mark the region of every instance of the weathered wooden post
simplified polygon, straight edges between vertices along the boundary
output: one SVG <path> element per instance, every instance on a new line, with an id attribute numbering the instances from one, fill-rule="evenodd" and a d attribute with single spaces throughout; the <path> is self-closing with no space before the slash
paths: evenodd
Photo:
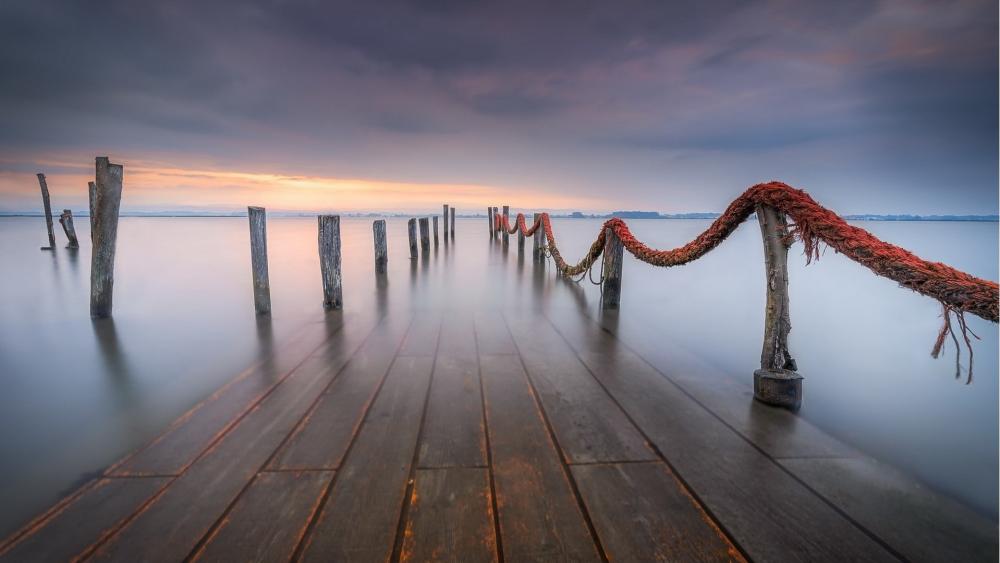
<path id="1" fill-rule="evenodd" d="M 411 259 L 417 258 L 417 234 L 416 219 L 414 218 L 409 219 L 407 224 L 409 241 L 410 255 Z"/>
<path id="2" fill-rule="evenodd" d="M 489 224 L 489 231 L 491 240 L 494 236 L 494 228 L 493 207 L 491 206 L 487 208 L 487 217 Z"/>
<path id="3" fill-rule="evenodd" d="M 545 253 L 546 243 L 546 237 L 543 223 L 540 223 L 534 234 L 534 245 L 533 256 L 536 261 L 544 263 L 546 257 Z M 536 213 L 534 217 L 540 217 L 541 213 Z"/>
<path id="4" fill-rule="evenodd" d="M 266 236 L 266 213 L 264 208 L 260 207 L 248 206 L 248 213 L 250 233 L 252 272 L 254 294 L 254 299 L 256 314 L 261 315 L 270 314 L 271 310 L 267 251 Z"/>
<path id="5" fill-rule="evenodd" d="M 429 227 L 429 221 L 427 217 L 423 217 L 419 219 L 420 240 L 421 248 L 425 255 L 430 250 Z"/>
<path id="6" fill-rule="evenodd" d="M 450 217 L 451 227 L 450 234 L 451 232 L 451 237 L 454 238 L 455 234 L 455 209 L 452 205 L 452 207 L 450 207 Z"/>
<path id="7" fill-rule="evenodd" d="M 622 268 L 624 257 L 624 247 L 620 239 L 612 228 L 605 228 L 606 237 L 603 251 L 602 284 L 601 300 L 603 309 L 618 309 L 620 301 Z"/>
<path id="8" fill-rule="evenodd" d="M 762 234 L 765 260 L 766 300 L 765 326 L 760 369 L 754 372 L 754 395 L 756 399 L 768 404 L 795 409 L 800 408 L 802 396 L 802 376 L 797 373 L 797 366 L 788 349 L 788 335 L 791 329 L 789 306 L 787 264 L 787 255 L 790 242 L 785 214 L 771 207 L 757 204 L 756 211 Z"/>
<path id="9" fill-rule="evenodd" d="M 506 228 L 506 225 L 509 224 L 509 206 L 505 204 L 502 208 L 502 214 L 503 222 L 501 223 L 502 233 L 502 239 L 504 246 L 509 245 L 509 233 Z"/>
<path id="10" fill-rule="evenodd" d="M 72 210 L 64 209 L 59 219 L 59 221 L 63 228 L 68 240 L 67 249 L 78 249 L 79 245 L 73 222 Z"/>
<path id="11" fill-rule="evenodd" d="M 110 163 L 108 157 L 96 157 L 96 181 L 90 184 L 90 196 L 92 251 L 90 311 L 93 318 L 106 318 L 112 316 L 114 264 L 118 223 L 123 181 L 123 166 Z"/>
<path id="12" fill-rule="evenodd" d="M 517 232 L 518 240 L 518 249 L 519 255 L 523 254 L 525 242 L 525 237 L 519 225 L 518 226 L 518 234 Z"/>
<path id="13" fill-rule="evenodd" d="M 375 270 L 376 274 L 385 274 L 387 271 L 387 249 L 386 226 L 386 221 L 382 219 L 373 222 L 374 245 L 375 259 Z"/>
<path id="14" fill-rule="evenodd" d="M 449 235 L 449 205 L 444 203 L 443 208 L 443 234 L 445 239 L 447 239 Z"/>
<path id="15" fill-rule="evenodd" d="M 437 246 L 439 239 L 438 232 L 439 234 L 438 223 L 438 216 L 434 215 L 432 218 L 432 222 L 433 238 L 435 246 Z"/>
<path id="16" fill-rule="evenodd" d="M 322 215 L 318 217 L 319 232 L 318 237 L 320 261 L 324 297 L 323 306 L 328 309 L 341 309 L 343 304 L 342 294 L 340 219 L 339 215 Z"/>
<path id="17" fill-rule="evenodd" d="M 42 250 L 55 250 L 55 241 L 49 191 L 48 190 L 45 175 L 41 173 L 36 173 L 40 185 L 49 243 L 48 247 L 41 247 Z"/>

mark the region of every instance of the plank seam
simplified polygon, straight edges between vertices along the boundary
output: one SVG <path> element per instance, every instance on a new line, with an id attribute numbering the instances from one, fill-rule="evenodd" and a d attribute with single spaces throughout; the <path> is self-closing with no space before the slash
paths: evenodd
<path id="1" fill-rule="evenodd" d="M 487 463 L 490 493 L 490 502 L 493 519 L 494 533 L 496 540 L 495 546 L 498 563 L 505 563 L 499 517 L 499 511 L 497 501 L 492 450 L 486 404 L 481 358 L 479 347 L 479 338 L 474 317 L 472 321 L 474 345 L 476 352 L 477 376 L 479 380 L 482 417 L 483 430 L 485 438 L 486 458 Z"/>

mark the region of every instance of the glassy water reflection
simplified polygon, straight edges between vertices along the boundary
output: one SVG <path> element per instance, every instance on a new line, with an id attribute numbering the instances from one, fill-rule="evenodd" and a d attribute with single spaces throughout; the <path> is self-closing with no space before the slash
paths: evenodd
<path id="1" fill-rule="evenodd" d="M 7 533 L 106 466 L 159 433 L 171 421 L 255 361 L 264 361 L 303 324 L 323 321 L 315 219 L 269 219 L 268 237 L 273 316 L 261 319 L 254 316 L 246 218 L 125 218 L 120 225 L 113 320 L 93 321 L 88 316 L 90 248 L 85 236 L 78 251 L 39 252 L 45 227 L 42 218 L 0 218 L 1 284 L 5 301 L 0 314 L 0 495 L 6 502 L 0 517 L 0 533 Z M 997 501 L 997 326 L 973 317 L 970 326 L 983 340 L 975 343 L 977 380 L 969 387 L 953 380 L 951 359 L 931 360 L 928 353 L 940 322 L 937 302 L 901 289 L 831 252 L 808 268 L 800 258 L 791 260 L 792 351 L 806 380 L 802 416 L 852 444 L 985 511 L 995 512 Z M 709 256 L 682 268 L 659 270 L 626 258 L 621 312 L 604 322 L 670 377 L 706 385 L 736 382 L 748 388 L 759 353 L 764 304 L 763 257 L 757 225 L 749 223 Z M 342 220 L 345 312 L 404 310 L 574 309 L 599 318 L 599 288 L 585 280 L 577 284 L 556 278 L 551 263 L 541 268 L 531 260 L 531 240 L 520 254 L 514 236 L 507 247 L 489 241 L 486 219 L 458 219 L 456 239 L 435 244 L 428 255 L 409 261 L 405 219 L 388 220 L 389 273 L 375 277 L 370 219 Z M 974 223 L 864 223 L 875 235 L 987 279 L 997 279 L 997 224 Z M 635 234 L 652 245 L 666 247 L 684 243 L 706 227 L 705 221 L 631 221 Z M 574 259 L 587 249 L 601 222 L 594 220 L 555 220 L 555 228 L 563 254 Z"/>

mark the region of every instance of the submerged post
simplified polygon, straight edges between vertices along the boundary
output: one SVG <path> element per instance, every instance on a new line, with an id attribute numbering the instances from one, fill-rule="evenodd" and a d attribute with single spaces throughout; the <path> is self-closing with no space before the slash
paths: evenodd
<path id="1" fill-rule="evenodd" d="M 445 239 L 447 239 L 449 235 L 449 205 L 444 203 L 443 208 L 443 234 Z"/>
<path id="2" fill-rule="evenodd" d="M 422 250 L 425 254 L 430 250 L 429 229 L 429 221 L 427 217 L 419 218 L 420 241 Z"/>
<path id="3" fill-rule="evenodd" d="M 319 232 L 318 237 L 320 261 L 324 297 L 323 306 L 328 309 L 342 309 L 341 241 L 340 236 L 340 217 L 336 215 L 322 215 L 318 217 Z"/>
<path id="4" fill-rule="evenodd" d="M 620 301 L 622 268 L 624 257 L 624 248 L 622 242 L 613 229 L 609 227 L 605 229 L 606 238 L 603 251 L 602 284 L 601 300 L 603 309 L 618 309 Z"/>
<path id="5" fill-rule="evenodd" d="M 502 208 L 502 213 L 503 221 L 500 227 L 503 229 L 502 238 L 504 246 L 509 245 L 509 233 L 506 228 L 506 225 L 509 224 L 509 206 L 505 204 Z"/>
<path id="6" fill-rule="evenodd" d="M 761 359 L 761 369 L 754 371 L 754 398 L 768 404 L 795 409 L 800 408 L 802 395 L 802 376 L 796 372 L 797 366 L 788 349 L 788 335 L 791 329 L 789 306 L 787 264 L 787 254 L 790 243 L 785 215 L 771 206 L 757 205 L 756 211 L 761 230 L 765 255 L 766 306 L 764 336 Z"/>
<path id="7" fill-rule="evenodd" d="M 494 236 L 494 226 L 493 207 L 491 206 L 487 208 L 487 217 L 489 225 L 489 231 L 491 240 Z"/>
<path id="8" fill-rule="evenodd" d="M 433 233 L 433 237 L 435 246 L 439 243 L 439 238 L 438 234 L 439 232 L 438 225 L 438 216 L 434 215 L 432 218 L 433 228 L 432 227 Z"/>
<path id="9" fill-rule="evenodd" d="M 59 219 L 59 221 L 63 228 L 68 240 L 67 249 L 78 249 L 79 245 L 73 222 L 72 210 L 64 209 Z"/>
<path id="10" fill-rule="evenodd" d="M 96 157 L 96 181 L 90 184 L 90 197 L 92 250 L 90 312 L 93 318 L 106 318 L 111 316 L 113 299 L 113 281 L 117 231 L 123 180 L 123 166 L 110 163 L 108 157 Z"/>
<path id="11" fill-rule="evenodd" d="M 450 209 L 451 234 L 452 238 L 454 238 L 455 232 L 455 208 L 452 206 Z"/>
<path id="12" fill-rule="evenodd" d="M 519 254 L 523 254 L 524 247 L 525 243 L 525 237 L 519 225 L 517 234 L 518 238 L 518 248 Z"/>
<path id="13" fill-rule="evenodd" d="M 250 233 L 252 274 L 256 315 L 265 315 L 271 312 L 266 236 L 266 213 L 264 208 L 260 207 L 248 206 L 248 213 Z"/>
<path id="14" fill-rule="evenodd" d="M 387 250 L 386 227 L 386 221 L 384 220 L 377 220 L 373 222 L 374 245 L 375 259 L 375 270 L 376 274 L 385 274 L 387 271 Z"/>
<path id="15" fill-rule="evenodd" d="M 536 261 L 544 263 L 545 259 L 546 236 L 543 223 L 540 223 L 534 234 L 534 243 L 533 256 Z M 541 213 L 535 213 L 534 217 L 540 217 Z"/>
<path id="16" fill-rule="evenodd" d="M 46 223 L 49 246 L 40 248 L 43 250 L 55 250 L 55 241 L 49 191 L 48 191 L 46 179 L 43 173 L 36 174 L 40 186 Z"/>
<path id="17" fill-rule="evenodd" d="M 417 249 L 416 218 L 410 218 L 407 223 L 410 253 L 411 260 L 417 258 Z"/>

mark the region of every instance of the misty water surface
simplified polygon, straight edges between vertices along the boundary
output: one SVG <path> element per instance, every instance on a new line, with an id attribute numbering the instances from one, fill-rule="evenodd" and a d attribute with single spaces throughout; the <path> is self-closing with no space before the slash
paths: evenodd
<path id="1" fill-rule="evenodd" d="M 0 326 L 0 498 L 4 499 L 0 530 L 4 535 L 122 456 L 152 438 L 170 422 L 307 323 L 323 319 L 315 219 L 272 218 L 267 222 L 273 314 L 270 320 L 257 320 L 252 311 L 247 218 L 123 218 L 120 225 L 113 320 L 93 322 L 88 315 L 90 244 L 84 235 L 78 252 L 67 251 L 61 232 L 56 253 L 38 251 L 46 240 L 42 218 L 0 218 L 1 295 Z M 953 379 L 953 348 L 940 360 L 931 360 L 929 351 L 940 324 L 940 305 L 878 277 L 831 251 L 806 268 L 799 244 L 791 252 L 792 351 L 806 380 L 802 415 L 840 438 L 985 512 L 997 509 L 997 326 L 970 315 L 970 326 L 983 340 L 975 342 L 976 380 L 969 387 Z M 763 256 L 757 223 L 747 223 L 719 248 L 694 264 L 669 270 L 653 268 L 626 257 L 618 334 L 664 372 L 696 378 L 730 377 L 749 388 L 760 353 L 764 303 Z M 519 258 L 515 237 L 507 250 L 489 242 L 486 219 L 459 219 L 454 243 L 438 245 L 430 257 L 409 261 L 404 219 L 389 219 L 389 284 L 379 287 L 373 274 L 371 219 L 343 219 L 345 312 L 395 308 L 427 309 L 578 308 L 597 315 L 600 289 L 586 280 L 577 285 L 556 278 L 551 263 L 540 273 L 528 255 Z M 997 223 L 865 223 L 861 225 L 882 238 L 987 279 L 997 280 Z M 685 243 L 708 225 L 707 221 L 636 221 L 630 222 L 635 234 L 653 246 L 670 247 Z M 596 220 L 554 220 L 562 254 L 575 261 L 591 243 L 601 222 Z M 90 230 L 84 218 L 76 229 L 82 236 Z"/>

